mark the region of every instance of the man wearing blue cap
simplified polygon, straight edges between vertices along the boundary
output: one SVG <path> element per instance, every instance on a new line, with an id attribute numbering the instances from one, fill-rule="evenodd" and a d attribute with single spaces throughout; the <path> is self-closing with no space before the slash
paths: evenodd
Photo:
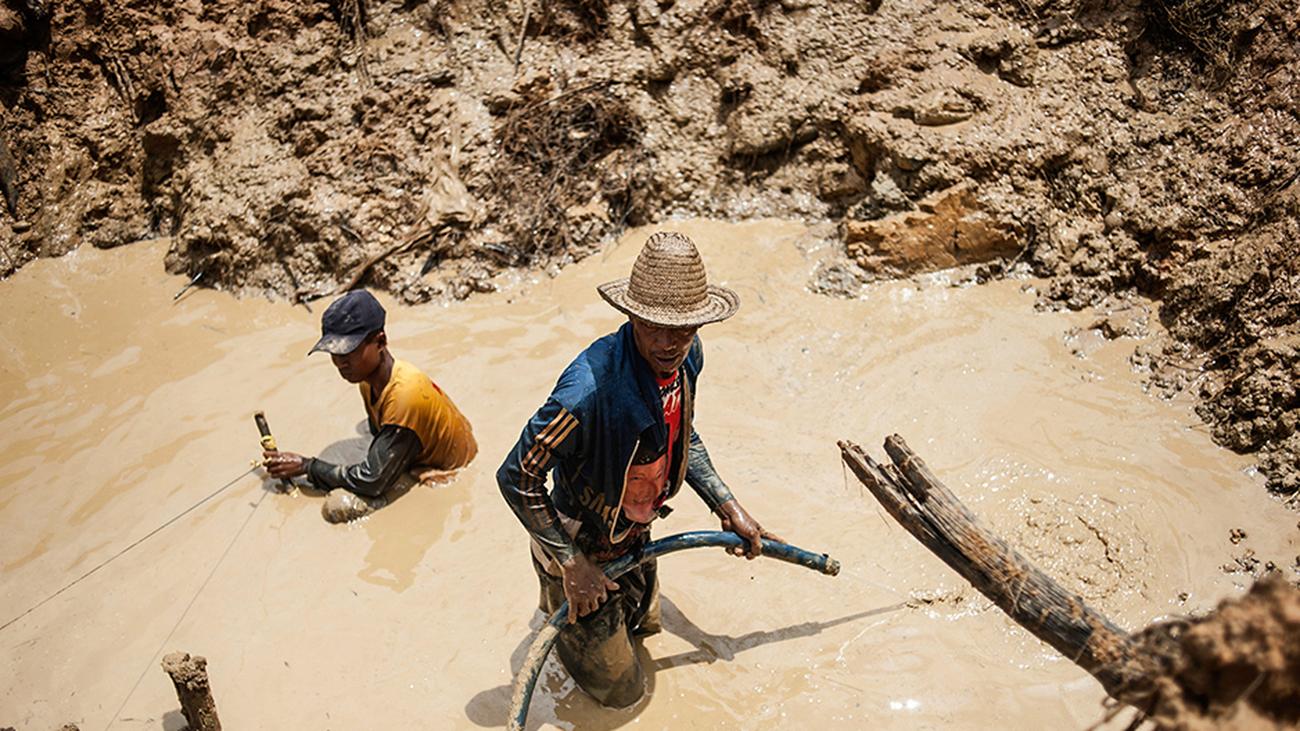
<path id="1" fill-rule="evenodd" d="M 469 463 L 478 452 L 471 425 L 445 393 L 429 377 L 409 362 L 395 359 L 388 350 L 385 328 L 386 313 L 377 300 L 366 290 L 352 290 L 331 304 L 322 315 L 322 336 L 309 352 L 326 351 L 343 379 L 359 386 L 373 439 L 364 462 L 342 466 L 291 452 L 264 452 L 264 465 L 273 479 L 306 476 L 315 488 L 328 491 L 338 487 L 363 498 L 377 498 L 394 485 L 403 474 L 415 466 L 446 470 L 459 468 Z"/>

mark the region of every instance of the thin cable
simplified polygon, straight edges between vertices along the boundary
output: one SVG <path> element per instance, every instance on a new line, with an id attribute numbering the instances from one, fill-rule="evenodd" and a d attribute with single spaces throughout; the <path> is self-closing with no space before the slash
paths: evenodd
<path id="1" fill-rule="evenodd" d="M 68 584 L 1 626 L 0 632 L 82 581 L 119 557 L 218 495 L 254 471 L 258 466 L 253 466 L 198 502 L 116 553 Z"/>
<path id="2" fill-rule="evenodd" d="M 106 727 L 107 731 L 118 718 L 163 649 L 170 640 L 230 552 L 240 536 L 270 491 L 264 491 L 246 517 L 207 576 L 198 588 L 174 625 L 145 665 L 143 670 Z"/>

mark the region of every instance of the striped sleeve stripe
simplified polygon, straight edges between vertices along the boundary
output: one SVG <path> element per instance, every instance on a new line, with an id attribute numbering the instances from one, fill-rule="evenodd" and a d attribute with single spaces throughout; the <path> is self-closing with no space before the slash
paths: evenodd
<path id="1" fill-rule="evenodd" d="M 550 449 L 553 438 L 562 430 L 566 436 L 572 425 L 576 425 L 576 418 L 565 409 L 561 409 L 548 425 L 540 431 L 531 448 L 522 463 L 522 468 L 526 471 L 536 474 L 536 465 Z M 561 442 L 563 437 L 555 441 L 555 444 Z"/>
<path id="2" fill-rule="evenodd" d="M 549 465 L 552 455 L 552 446 L 561 443 L 577 425 L 577 419 L 565 409 L 561 409 L 559 413 L 541 430 L 521 464 L 520 488 L 527 513 L 533 520 L 535 528 L 545 528 L 554 522 L 546 508 L 545 492 L 543 486 L 544 469 Z"/>
<path id="3" fill-rule="evenodd" d="M 534 445 L 525 461 L 524 469 L 539 477 L 551 460 L 553 453 L 551 448 L 562 443 L 577 425 L 577 420 L 570 415 L 567 420 L 562 426 Z"/>

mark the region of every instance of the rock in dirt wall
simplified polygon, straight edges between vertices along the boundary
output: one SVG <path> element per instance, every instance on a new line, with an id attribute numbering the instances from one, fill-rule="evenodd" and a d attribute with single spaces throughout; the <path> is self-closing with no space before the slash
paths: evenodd
<path id="1" fill-rule="evenodd" d="M 477 0 L 184 0 L 180 2 L 0 0 L 0 177 L 7 208 L 0 230 L 0 273 L 83 244 L 113 246 L 152 236 L 172 239 L 167 267 L 214 287 L 291 298 L 315 298 L 360 282 L 414 302 L 489 290 L 502 267 L 555 267 L 590 253 L 623 227 L 687 214 L 731 218 L 778 216 L 837 223 L 845 257 L 822 268 L 811 284 L 820 291 L 852 291 L 860 281 L 978 261 L 993 276 L 1011 262 L 1052 279 L 1043 303 L 1074 308 L 1109 304 L 1133 290 L 1164 300 L 1160 316 L 1177 341 L 1142 358 L 1155 383 L 1196 389 L 1218 441 L 1239 450 L 1258 450 L 1275 489 L 1297 490 L 1297 315 L 1298 105 L 1296 0 L 1243 3 L 1226 0 L 1065 0 L 921 2 L 798 0 L 560 0 L 498 4 Z"/>

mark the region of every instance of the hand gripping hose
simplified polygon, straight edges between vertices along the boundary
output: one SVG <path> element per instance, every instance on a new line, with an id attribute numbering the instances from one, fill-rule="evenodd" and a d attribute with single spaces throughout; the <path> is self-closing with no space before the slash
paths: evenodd
<path id="1" fill-rule="evenodd" d="M 509 730 L 523 731 L 531 698 L 545 661 L 568 617 L 569 606 L 566 601 L 550 618 L 537 634 L 516 677 L 512 693 Z M 625 555 L 605 566 L 604 571 L 609 578 L 615 580 L 639 564 L 666 554 L 688 549 L 707 547 L 746 547 L 746 542 L 734 533 L 717 531 L 696 531 L 674 535 L 651 542 L 639 551 Z M 840 564 L 825 554 L 815 554 L 791 545 L 762 539 L 762 556 L 802 566 L 833 577 L 839 573 Z"/>

